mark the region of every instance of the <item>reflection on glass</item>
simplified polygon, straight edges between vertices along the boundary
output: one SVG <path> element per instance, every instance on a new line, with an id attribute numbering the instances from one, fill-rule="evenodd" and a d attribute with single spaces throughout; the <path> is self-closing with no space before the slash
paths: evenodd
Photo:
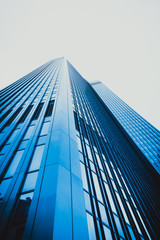
<path id="1" fill-rule="evenodd" d="M 11 136 L 10 137 L 7 143 L 7 144 L 12 142 L 17 135 L 20 129 L 15 129 Z"/>
<path id="2" fill-rule="evenodd" d="M 24 151 L 25 150 L 19 150 L 21 151 L 17 151 L 14 156 L 10 165 L 5 175 L 5 178 L 13 176 L 19 163 L 21 158 Z"/>
<path id="3" fill-rule="evenodd" d="M 102 220 L 102 221 L 108 225 L 109 225 L 108 220 L 106 213 L 105 208 L 101 203 L 99 203 L 99 207 Z"/>
<path id="4" fill-rule="evenodd" d="M 47 135 L 50 123 L 51 122 L 46 122 L 44 123 L 43 124 L 42 129 L 40 135 L 42 136 L 43 135 Z"/>
<path id="5" fill-rule="evenodd" d="M 41 162 L 43 154 L 44 148 L 45 145 L 39 145 L 41 146 L 36 146 L 35 151 L 33 155 L 32 162 L 31 160 L 31 165 L 29 169 L 29 171 L 31 171 L 39 169 Z"/>
<path id="6" fill-rule="evenodd" d="M 110 190 L 107 184 L 104 182 L 107 194 L 107 196 L 108 196 L 111 207 L 112 211 L 116 213 L 117 213 L 113 200 Z"/>
<path id="7" fill-rule="evenodd" d="M 114 217 L 116 224 L 119 234 L 120 235 L 123 237 L 124 237 L 124 234 L 122 229 L 121 224 L 118 217 L 115 215 L 114 216 Z"/>
<path id="8" fill-rule="evenodd" d="M 38 174 L 38 172 L 35 172 L 27 174 L 27 176 L 23 187 L 22 192 L 33 190 L 35 187 Z"/>
<path id="9" fill-rule="evenodd" d="M 35 126 L 33 125 L 29 127 L 23 139 L 23 140 L 28 139 L 31 137 L 33 130 Z"/>
<path id="10" fill-rule="evenodd" d="M 10 179 L 6 179 L 1 182 L 0 189 L 0 199 L 3 198 L 7 190 L 12 178 L 8 178 Z"/>
<path id="11" fill-rule="evenodd" d="M 100 189 L 98 181 L 97 176 L 96 174 L 92 172 L 93 179 L 95 188 L 96 190 L 97 197 L 102 203 L 103 201 Z"/>
<path id="12" fill-rule="evenodd" d="M 104 225 L 103 224 L 104 232 L 106 240 L 112 240 L 113 239 L 109 228 L 108 228 Z"/>
<path id="13" fill-rule="evenodd" d="M 94 227 L 93 217 L 89 214 L 87 212 L 87 221 L 88 225 L 89 237 L 90 240 L 96 240 L 95 228 Z"/>
<path id="14" fill-rule="evenodd" d="M 83 184 L 83 188 L 87 190 L 88 190 L 88 187 L 86 175 L 84 164 L 80 163 L 82 164 L 80 164 L 81 168 L 82 180 Z"/>
<path id="15" fill-rule="evenodd" d="M 85 191 L 84 190 L 85 203 L 86 209 L 91 212 L 92 212 L 91 207 L 90 197 L 88 193 Z"/>

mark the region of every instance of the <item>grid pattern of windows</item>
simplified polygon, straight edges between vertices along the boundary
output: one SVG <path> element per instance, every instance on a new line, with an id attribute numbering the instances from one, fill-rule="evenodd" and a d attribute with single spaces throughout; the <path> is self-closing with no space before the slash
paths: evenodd
<path id="1" fill-rule="evenodd" d="M 110 136 L 109 130 L 104 128 L 102 122 L 97 119 L 98 115 L 96 111 L 96 106 L 102 117 L 105 122 L 105 113 L 101 112 L 101 107 L 97 105 L 95 97 L 89 88 L 85 80 L 81 81 L 82 77 L 75 71 L 69 63 L 71 84 L 73 94 L 72 99 L 74 112 L 75 124 L 77 131 L 77 140 L 80 157 L 81 170 L 86 208 L 87 217 L 90 239 L 137 239 L 151 239 L 151 236 L 149 232 L 151 230 L 148 224 L 149 221 L 141 207 L 135 193 L 128 180 L 126 175 L 122 174 L 118 163 L 122 162 L 127 156 L 123 149 L 120 153 L 120 147 Z"/>
<path id="2" fill-rule="evenodd" d="M 109 89 L 103 84 L 100 82 L 96 82 L 92 84 L 92 86 L 95 90 L 97 93 L 102 99 L 106 105 L 126 131 L 133 140 L 151 163 L 160 174 L 160 158 L 159 154 L 160 148 L 160 132 L 144 119 L 125 103 Z"/>
<path id="3" fill-rule="evenodd" d="M 158 239 L 160 212 L 156 170 L 150 171 L 136 151 L 107 111 L 104 105 L 91 86 L 73 67 L 66 59 L 62 58 L 48 62 L 3 90 L 0 105 L 0 185 L 0 239 L 10 240 L 35 239 L 92 239 L 120 240 L 137 239 Z M 130 119 L 126 117 L 126 127 Z M 144 134 L 141 130 L 139 138 Z M 151 141 L 152 145 L 156 142 Z"/>

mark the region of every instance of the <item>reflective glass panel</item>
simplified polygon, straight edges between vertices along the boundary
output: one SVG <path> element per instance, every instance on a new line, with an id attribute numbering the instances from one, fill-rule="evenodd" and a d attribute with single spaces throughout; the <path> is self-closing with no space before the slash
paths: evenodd
<path id="1" fill-rule="evenodd" d="M 12 178 L 8 178 L 10 179 L 6 179 L 1 182 L 0 187 L 0 198 L 3 198 L 7 190 Z"/>
<path id="2" fill-rule="evenodd" d="M 87 212 L 87 221 L 88 225 L 89 239 L 92 240 L 96 240 L 95 227 L 94 226 L 93 217 L 89 214 Z"/>
<path id="3" fill-rule="evenodd" d="M 19 150 L 21 151 L 17 151 L 14 156 L 8 169 L 5 175 L 5 178 L 13 176 L 19 163 L 21 158 L 24 151 L 25 150 Z"/>
<path id="4" fill-rule="evenodd" d="M 25 182 L 23 187 L 22 192 L 33 190 L 35 187 L 38 175 L 38 172 L 35 172 L 27 174 Z"/>
<path id="5" fill-rule="evenodd" d="M 51 122 L 46 122 L 44 123 L 43 124 L 42 129 L 40 135 L 42 136 L 43 135 L 47 135 L 50 123 Z"/>
<path id="6" fill-rule="evenodd" d="M 31 171 L 39 169 L 41 162 L 43 154 L 44 148 L 45 145 L 39 145 L 41 146 L 36 146 L 35 149 L 31 163 L 29 170 L 30 171 Z"/>

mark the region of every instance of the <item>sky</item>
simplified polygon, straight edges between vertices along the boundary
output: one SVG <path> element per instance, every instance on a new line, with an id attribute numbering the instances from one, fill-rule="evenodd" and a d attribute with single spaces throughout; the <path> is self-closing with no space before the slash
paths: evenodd
<path id="1" fill-rule="evenodd" d="M 0 89 L 4 88 L 49 60 L 65 56 L 85 79 L 92 82 L 96 80 L 101 81 L 137 112 L 157 128 L 160 129 L 160 96 L 159 92 L 160 86 L 160 0 L 73 0 L 26 0 L 0 0 Z"/>

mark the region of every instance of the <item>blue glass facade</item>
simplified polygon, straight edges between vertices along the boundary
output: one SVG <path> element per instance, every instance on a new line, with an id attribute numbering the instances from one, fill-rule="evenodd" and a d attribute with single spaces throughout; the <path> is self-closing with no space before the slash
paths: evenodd
<path id="1" fill-rule="evenodd" d="M 82 77 L 66 59 L 60 58 L 49 62 L 2 90 L 1 90 L 0 159 L 0 239 L 87 239 L 158 239 L 159 233 L 160 208 L 159 187 L 159 175 L 146 158 L 127 137 L 126 132 L 114 118 L 113 113 L 110 113 L 91 85 Z"/>
<path id="2" fill-rule="evenodd" d="M 128 134 L 136 144 L 150 162 L 158 172 L 159 174 L 160 172 L 160 132 L 153 126 L 137 113 L 124 102 L 102 83 L 100 82 L 95 82 L 91 84 L 94 89 L 103 101 L 108 109 L 109 109 Z"/>

